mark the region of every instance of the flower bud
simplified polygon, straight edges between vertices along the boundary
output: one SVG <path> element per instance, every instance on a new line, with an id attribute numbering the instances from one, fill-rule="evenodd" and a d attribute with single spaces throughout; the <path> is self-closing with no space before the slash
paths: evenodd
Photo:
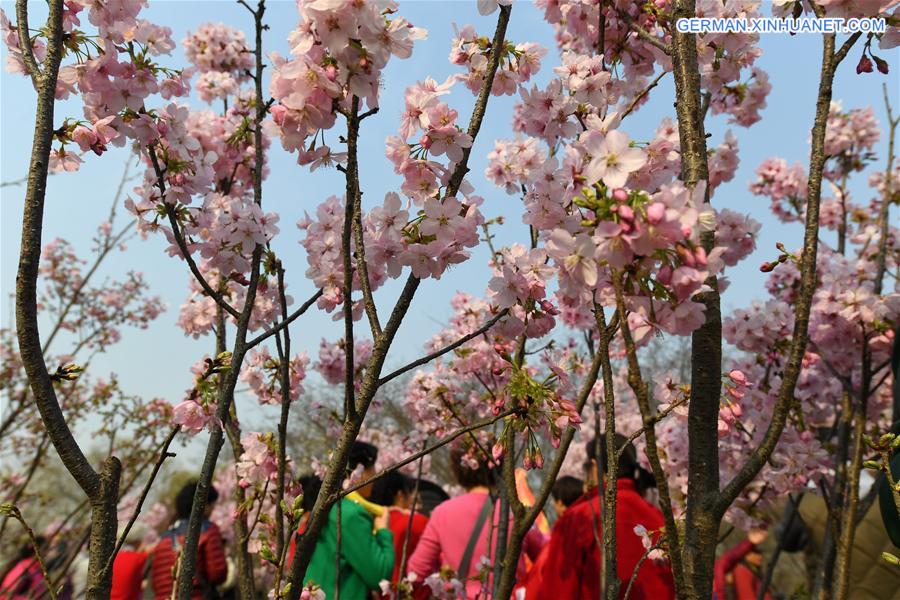
<path id="1" fill-rule="evenodd" d="M 540 301 L 540 306 L 543 311 L 550 315 L 555 316 L 560 314 L 558 309 L 548 300 L 545 299 Z"/>
<path id="2" fill-rule="evenodd" d="M 874 60 L 877 68 L 879 72 L 885 75 L 889 73 L 889 69 L 887 61 L 884 60 L 879 57 L 873 55 Z"/>
<path id="3" fill-rule="evenodd" d="M 671 282 L 673 271 L 672 267 L 668 264 L 664 264 L 659 270 L 657 274 L 657 281 L 662 284 L 668 286 Z"/>
<path id="4" fill-rule="evenodd" d="M 495 461 L 499 461 L 502 457 L 505 451 L 505 449 L 501 443 L 497 441 L 492 448 L 492 456 Z"/>
<path id="5" fill-rule="evenodd" d="M 666 206 L 661 202 L 654 202 L 647 207 L 647 220 L 652 224 L 657 224 L 661 222 L 665 216 Z"/>
<path id="6" fill-rule="evenodd" d="M 615 188 L 612 193 L 612 199 L 618 202 L 622 203 L 628 201 L 628 193 L 625 189 L 621 188 Z"/>
<path id="7" fill-rule="evenodd" d="M 873 72 L 873 65 L 871 60 L 863 53 L 857 65 L 856 70 L 857 74 L 868 73 Z"/>

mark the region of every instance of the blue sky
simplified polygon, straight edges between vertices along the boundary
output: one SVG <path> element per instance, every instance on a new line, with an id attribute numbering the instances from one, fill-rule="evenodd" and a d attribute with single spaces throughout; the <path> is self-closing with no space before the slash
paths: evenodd
<path id="1" fill-rule="evenodd" d="M 775 155 L 806 164 L 809 156 L 808 137 L 813 118 L 821 53 L 821 38 L 813 35 L 800 36 L 768 35 L 762 39 L 763 56 L 757 62 L 770 76 L 773 87 L 761 122 L 748 129 L 731 126 L 739 140 L 740 165 L 734 180 L 720 187 L 714 199 L 715 205 L 749 213 L 763 223 L 756 253 L 728 274 L 732 283 L 722 302 L 726 311 L 765 296 L 758 264 L 775 256 L 775 243 L 781 241 L 790 248 L 800 246 L 800 227 L 780 225 L 769 213 L 767 201 L 750 196 L 747 186 L 762 159 Z M 154 293 L 162 296 L 169 308 L 148 331 L 127 331 L 115 351 L 96 359 L 92 368 L 98 377 L 115 371 L 128 391 L 179 402 L 190 383 L 189 367 L 211 349 L 212 339 L 189 339 L 174 325 L 186 293 L 189 274 L 183 263 L 163 254 L 164 240 L 160 237 L 135 242 L 105 265 L 103 275 L 111 277 L 130 269 L 143 272 Z M 380 200 L 387 191 L 398 189 L 399 183 L 383 153 L 383 139 L 396 131 L 404 87 L 429 75 L 440 81 L 458 70 L 446 61 L 454 24 L 474 23 L 481 34 L 492 34 L 496 16 L 480 17 L 473 1 L 402 1 L 400 12 L 416 25 L 429 29 L 429 39 L 416 45 L 412 59 L 392 61 L 386 72 L 380 113 L 365 121 L 361 137 L 361 177 L 365 203 Z M 282 151 L 276 142 L 270 157 L 271 173 L 264 188 L 264 206 L 281 214 L 281 233 L 275 245 L 288 270 L 289 291 L 299 303 L 314 291 L 303 275 L 307 263 L 298 242 L 297 220 L 330 195 L 343 193 L 343 179 L 337 171 L 311 173 L 295 164 L 295 157 Z M 105 218 L 126 157 L 122 150 L 101 158 L 89 157 L 79 173 L 53 176 L 49 181 L 44 237 L 66 237 L 85 256 L 97 224 Z M 388 368 L 418 357 L 426 340 L 450 314 L 449 299 L 458 290 L 481 295 L 489 278 L 486 249 L 478 249 L 470 261 L 446 273 L 440 281 L 424 281 L 388 358 Z M 484 125 L 473 152 L 470 180 L 486 201 L 482 209 L 488 217 L 504 214 L 507 222 L 497 231 L 500 244 L 526 240 L 527 230 L 521 221 L 521 203 L 483 179 L 486 157 L 496 138 L 511 138 L 510 120 L 515 97 L 492 98 Z M 24 78 L 0 74 L 2 134 L 0 138 L 0 177 L 4 181 L 17 180 L 26 174 L 33 122 L 33 88 Z M 883 125 L 882 83 L 887 83 L 895 110 L 900 110 L 900 51 L 879 52 L 891 64 L 892 74 L 855 75 L 854 68 L 863 46 L 853 49 L 835 80 L 834 95 L 848 108 L 872 105 Z M 249 32 L 253 21 L 245 9 L 233 2 L 207 1 L 153 1 L 146 18 L 172 27 L 176 42 L 204 22 L 221 21 Z M 24 186 L 0 189 L 0 322 L 10 327 L 10 295 L 14 290 Z M 532 4 L 516 0 L 508 35 L 512 41 L 535 41 L 550 49 L 536 82 L 545 83 L 557 61 L 551 28 Z M 633 139 L 647 140 L 665 115 L 674 118 L 674 89 L 669 75 L 652 94 L 650 102 L 628 119 L 626 128 Z M 293 328 L 294 348 L 306 349 L 314 359 L 321 338 L 335 340 L 343 331 L 327 314 L 305 315 Z M 294 1 L 276 1 L 269 3 L 265 19 L 271 27 L 264 39 L 267 51 L 287 52 L 286 36 L 298 19 Z M 466 123 L 472 103 L 472 95 L 460 85 L 449 100 Z M 376 295 L 381 312 L 386 314 L 399 292 L 399 285 L 389 283 Z M 713 118 L 708 126 L 711 146 L 719 145 L 728 126 L 723 118 Z M 68 116 L 81 117 L 78 99 L 57 104 L 56 123 Z M 851 188 L 858 201 L 868 201 L 865 177 L 857 177 Z M 178 66 L 184 61 L 179 46 L 169 65 Z M 245 419 L 253 423 L 250 404 L 241 405 Z M 13 12 L 13 2 L 0 3 L 8 14 Z M 879 155 L 886 153 L 886 139 L 878 147 Z M 327 137 L 336 146 L 337 129 Z"/>

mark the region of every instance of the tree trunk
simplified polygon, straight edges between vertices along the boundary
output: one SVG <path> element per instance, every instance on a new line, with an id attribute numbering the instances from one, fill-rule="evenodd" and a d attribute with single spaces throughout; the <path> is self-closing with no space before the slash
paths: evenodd
<path id="1" fill-rule="evenodd" d="M 118 458 L 110 457 L 104 463 L 100 476 L 101 482 L 98 497 L 90 502 L 92 507 L 89 549 L 90 553 L 86 596 L 87 600 L 103 600 L 109 598 L 112 584 L 112 568 L 105 572 L 108 559 L 113 553 L 116 545 L 117 525 L 117 504 L 122 466 Z"/>
<path id="2" fill-rule="evenodd" d="M 721 516 L 715 508 L 719 490 L 718 445 L 717 425 L 721 391 L 721 310 L 716 278 L 711 276 L 705 283 L 712 289 L 694 298 L 705 306 L 705 323 L 692 334 L 691 357 L 691 386 L 688 421 L 689 450 L 688 455 L 688 487 L 686 521 L 684 532 L 684 583 L 687 589 L 679 590 L 679 594 L 691 598 L 710 598 L 712 591 L 713 566 Z M 672 43 L 672 57 L 677 99 L 676 106 L 681 153 L 681 178 L 691 189 L 701 181 L 708 184 L 708 159 L 695 35 L 674 31 Z M 678 0 L 674 10 L 673 19 L 695 17 L 695 0 Z M 702 232 L 700 241 L 706 251 L 710 252 L 715 242 L 715 232 Z M 706 199 L 708 203 L 709 193 L 707 184 Z"/>

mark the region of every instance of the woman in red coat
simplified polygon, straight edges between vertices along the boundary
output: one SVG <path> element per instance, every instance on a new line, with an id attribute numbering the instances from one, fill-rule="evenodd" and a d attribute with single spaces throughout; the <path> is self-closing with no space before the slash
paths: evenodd
<path id="1" fill-rule="evenodd" d="M 397 471 L 392 471 L 384 475 L 373 484 L 370 501 L 389 508 L 388 528 L 393 533 L 395 557 L 393 574 L 391 580 L 391 589 L 395 589 L 400 579 L 400 570 L 405 544 L 406 560 L 410 557 L 415 549 L 427 525 L 428 517 L 421 513 L 412 511 L 412 501 L 414 482 L 408 477 Z M 385 594 L 376 595 L 383 600 L 387 600 L 389 596 Z"/>
<path id="2" fill-rule="evenodd" d="M 596 441 L 587 443 L 586 480 L 588 489 L 584 496 L 567 509 L 554 527 L 540 575 L 540 587 L 536 596 L 539 600 L 561 598 L 577 600 L 593 600 L 602 597 L 600 586 L 602 533 L 600 523 L 602 497 L 597 482 Z M 617 574 L 620 584 L 620 598 L 624 597 L 626 589 L 638 564 L 646 551 L 642 538 L 635 533 L 635 527 L 644 527 L 656 541 L 664 528 L 663 516 L 657 508 L 645 500 L 640 493 L 648 482 L 649 474 L 638 466 L 634 446 L 629 443 L 622 454 L 618 467 L 616 515 L 616 544 Z M 629 600 L 663 600 L 676 597 L 671 569 L 667 561 L 657 561 L 647 557 L 640 566 L 629 596 Z M 601 437 L 601 465 L 606 466 L 605 440 Z M 616 445 L 620 448 L 626 441 L 622 436 L 616 435 Z M 535 600 L 530 594 L 526 600 Z"/>

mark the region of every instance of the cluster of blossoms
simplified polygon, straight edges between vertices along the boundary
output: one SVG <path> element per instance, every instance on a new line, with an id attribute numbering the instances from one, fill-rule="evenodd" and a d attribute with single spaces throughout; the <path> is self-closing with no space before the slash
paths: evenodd
<path id="1" fill-rule="evenodd" d="M 317 207 L 314 220 L 307 215 L 296 224 L 306 235 L 301 244 L 306 251 L 309 267 L 307 275 L 313 283 L 324 291 L 318 302 L 318 306 L 330 312 L 343 303 L 344 265 L 342 253 L 342 237 L 344 226 L 344 201 L 332 195 Z M 376 211 L 364 217 L 364 238 L 370 287 L 377 290 L 386 279 L 388 270 L 398 277 L 400 270 L 399 265 L 392 264 L 386 259 L 380 260 L 372 255 L 378 255 L 378 249 L 371 249 L 375 243 L 371 235 L 374 223 L 378 222 Z M 392 218 L 384 219 L 385 227 L 396 232 L 396 239 L 400 236 L 399 230 L 406 225 L 405 211 L 400 211 L 399 199 L 392 203 L 390 198 L 385 201 L 385 208 L 393 208 Z M 353 290 L 360 290 L 359 269 L 354 267 L 353 278 Z M 354 314 L 357 318 L 363 313 L 361 300 L 354 307 Z M 358 253 L 354 252 L 352 264 L 356 263 Z M 394 241 L 396 245 L 400 245 L 399 239 L 384 241 Z M 339 312 L 334 318 L 339 318 Z"/>
<path id="2" fill-rule="evenodd" d="M 243 382 L 248 384 L 260 403 L 280 405 L 283 399 L 281 387 L 281 363 L 279 359 L 271 357 L 267 348 L 263 347 L 250 353 L 246 361 L 240 377 Z M 304 391 L 303 382 L 306 376 L 309 359 L 304 351 L 289 360 L 289 399 L 292 403 L 297 400 Z"/>
<path id="3" fill-rule="evenodd" d="M 710 96 L 709 106 L 713 114 L 729 114 L 731 122 L 748 127 L 760 120 L 759 111 L 766 106 L 766 97 L 771 89 L 766 72 L 752 66 L 763 51 L 758 47 L 759 35 L 750 33 L 707 33 L 697 37 L 698 53 L 702 86 Z M 697 17 L 714 18 L 748 19 L 762 17 L 758 9 L 760 3 L 754 0 L 741 0 L 725 3 L 714 0 L 705 0 L 697 4 Z M 741 82 L 742 72 L 749 69 L 750 73 L 746 82 Z"/>
<path id="4" fill-rule="evenodd" d="M 188 391 L 185 399 L 174 407 L 172 423 L 181 426 L 183 432 L 190 434 L 195 434 L 217 422 L 216 411 L 218 406 L 216 393 L 220 375 L 231 368 L 231 354 L 226 352 L 214 358 L 205 357 L 193 365 L 191 371 L 194 376 L 194 384 Z"/>
<path id="5" fill-rule="evenodd" d="M 456 350 L 450 359 L 434 361 L 433 369 L 417 371 L 407 387 L 404 406 L 421 434 L 440 437 L 449 433 L 463 423 L 471 423 L 511 409 L 518 409 L 517 418 L 508 424 L 526 435 L 524 467 L 541 468 L 543 457 L 536 437 L 540 435 L 558 445 L 562 432 L 581 421 L 574 403 L 575 390 L 571 380 L 572 374 L 584 371 L 583 357 L 571 347 L 560 349 L 548 348 L 541 352 L 541 367 L 517 364 L 513 359 L 517 333 L 508 331 L 502 320 L 484 336 L 473 339 Z M 451 302 L 454 311 L 447 328 L 438 333 L 427 346 L 425 350 L 432 351 L 475 330 L 491 317 L 493 309 L 490 303 L 458 293 Z M 495 437 L 490 431 L 477 433 L 482 448 L 474 445 L 468 448 L 468 458 L 474 460 L 483 447 L 489 447 Z M 492 459 L 497 460 L 506 450 L 498 441 L 494 446 Z"/>
<path id="6" fill-rule="evenodd" d="M 540 68 L 540 63 L 547 50 L 534 43 L 523 43 L 517 44 L 507 41 L 502 51 L 501 62 L 492 84 L 491 93 L 496 96 L 503 95 L 512 95 L 516 93 L 518 85 L 528 82 Z M 493 51 L 490 38 L 479 36 L 473 25 L 467 25 L 457 31 L 452 43 L 449 59 L 451 64 L 467 67 L 467 74 L 456 76 L 471 92 L 478 94 L 487 71 L 490 57 Z"/>
<path id="7" fill-rule="evenodd" d="M 205 293 L 200 284 L 193 278 L 188 282 L 189 294 L 185 302 L 180 308 L 178 324 L 185 333 L 196 339 L 214 330 L 217 316 L 217 305 L 215 300 Z M 281 315 L 281 299 L 277 285 L 270 281 L 270 277 L 261 276 L 254 302 L 254 309 L 248 323 L 248 330 L 253 331 L 268 327 Z M 233 274 L 228 279 L 215 270 L 202 269 L 207 281 L 221 281 L 227 291 L 222 295 L 240 307 L 246 302 L 247 292 L 246 279 L 240 274 Z M 289 306 L 293 301 L 292 295 L 286 294 L 285 299 Z M 234 322 L 234 318 L 229 314 L 225 322 Z"/>
<path id="8" fill-rule="evenodd" d="M 802 219 L 806 197 L 808 177 L 803 166 L 797 163 L 790 167 L 784 159 L 778 158 L 767 158 L 756 170 L 757 179 L 750 184 L 750 190 L 754 195 L 766 196 L 770 198 L 772 202 L 770 209 L 782 222 Z"/>
<path id="9" fill-rule="evenodd" d="M 378 90 L 381 73 L 391 57 L 409 58 L 414 41 L 425 37 L 426 31 L 412 26 L 404 17 L 391 17 L 397 8 L 394 1 L 374 2 L 302 0 L 298 3 L 302 21 L 289 37 L 292 59 L 273 55 L 274 68 L 269 90 L 277 104 L 271 108 L 275 134 L 280 136 L 284 148 L 290 151 L 301 150 L 300 159 L 304 164 L 314 159 L 311 153 L 317 151 L 317 160 L 330 154 L 326 145 L 316 149 L 316 132 L 332 128 L 336 118 L 335 106 L 346 112 L 353 104 L 353 97 L 358 98 L 372 108 L 378 107 Z M 309 136 L 314 136 L 308 148 L 305 143 Z"/>
<path id="10" fill-rule="evenodd" d="M 326 382 L 332 385 L 342 384 L 345 380 L 346 356 L 346 345 L 343 339 L 331 344 L 323 339 L 321 342 L 318 360 L 313 366 Z M 353 348 L 354 370 L 354 381 L 358 385 L 361 380 L 361 376 L 369 360 L 373 347 L 372 340 L 356 339 Z"/>
<path id="11" fill-rule="evenodd" d="M 186 73 L 169 69 L 157 63 L 157 57 L 169 54 L 175 46 L 169 28 L 156 25 L 138 17 L 147 3 L 143 0 L 130 0 L 114 3 L 72 1 L 63 5 L 63 25 L 68 41 L 64 49 L 64 59 L 75 59 L 70 63 L 66 61 L 60 69 L 56 93 L 57 99 L 66 99 L 72 94 L 79 94 L 84 104 L 84 120 L 67 120 L 55 131 L 55 139 L 61 143 L 50 155 L 50 168 L 54 171 L 76 171 L 83 160 L 69 144 L 75 144 L 81 152 L 91 151 L 99 155 L 105 151 L 108 144 L 123 145 L 128 139 L 147 144 L 165 134 L 165 125 L 160 132 L 156 114 L 145 108 L 145 100 L 156 93 L 167 99 L 186 95 L 190 89 Z M 23 75 L 27 72 L 15 28 L 4 14 L 0 19 L 5 41 L 9 49 L 8 68 Z M 81 29 L 80 13 L 88 8 L 88 20 L 97 29 L 94 35 Z M 38 58 L 47 52 L 40 32 L 32 42 Z"/>
<path id="12" fill-rule="evenodd" d="M 166 309 L 159 296 L 146 296 L 148 288 L 141 273 L 129 271 L 124 280 L 107 282 L 98 288 L 85 283 L 83 268 L 86 262 L 78 257 L 72 245 L 63 239 L 55 239 L 44 246 L 39 272 L 46 285 L 42 289 L 38 299 L 38 310 L 54 311 L 58 308 L 63 311 L 60 315 L 59 329 L 79 334 L 87 348 L 102 350 L 120 341 L 122 327 L 134 327 L 145 329 Z"/>
<path id="13" fill-rule="evenodd" d="M 239 480 L 237 484 L 244 488 L 267 485 L 276 481 L 278 469 L 277 444 L 271 432 L 263 434 L 255 432 L 250 432 L 242 435 L 241 442 L 243 451 L 235 465 L 235 471 Z"/>
<path id="14" fill-rule="evenodd" d="M 832 159 L 825 175 L 829 180 L 836 181 L 852 172 L 862 171 L 873 156 L 872 150 L 881 137 L 881 129 L 871 107 L 852 109 L 845 112 L 840 101 L 832 101 L 826 126 L 825 153 Z"/>
<path id="15" fill-rule="evenodd" d="M 198 73 L 195 88 L 203 101 L 210 103 L 217 99 L 226 100 L 237 93 L 241 84 L 249 79 L 249 72 L 253 65 L 253 56 L 247 45 L 244 33 L 221 24 L 204 24 L 182 41 L 186 56 Z"/>
<path id="16" fill-rule="evenodd" d="M 607 3 L 561 2 L 554 0 L 537 0 L 536 5 L 544 11 L 544 19 L 555 27 L 557 44 L 563 50 L 572 51 L 587 57 L 597 52 L 600 39 L 600 23 L 606 23 L 606 29 L 603 36 L 605 46 L 598 51 L 609 59 L 620 63 L 623 69 L 622 80 L 632 80 L 649 74 L 657 63 L 668 64 L 667 57 L 657 48 L 634 34 L 626 18 L 655 34 L 656 25 L 658 21 L 657 13 L 670 3 L 666 0 L 659 0 L 650 4 L 655 10 L 644 10 L 642 5 L 622 0 Z M 601 20 L 601 10 L 605 13 Z"/>
<path id="17" fill-rule="evenodd" d="M 544 10 L 544 18 L 555 26 L 559 47 L 584 57 L 591 57 L 601 38 L 599 27 L 602 22 L 606 26 L 602 38 L 605 45 L 600 51 L 606 59 L 621 64 L 623 85 L 632 89 L 631 96 L 646 85 L 646 77 L 652 74 L 658 64 L 665 70 L 671 70 L 671 60 L 660 48 L 636 34 L 630 24 L 637 24 L 661 43 L 671 42 L 669 29 L 673 28 L 672 3 L 668 0 L 658 0 L 643 5 L 622 0 L 606 3 L 573 3 L 539 0 L 536 4 Z M 709 106 L 714 114 L 729 114 L 731 121 L 745 127 L 759 121 L 759 110 L 765 107 L 766 98 L 771 88 L 766 73 L 753 66 L 761 51 L 758 47 L 758 34 L 707 33 L 696 37 L 702 86 L 710 95 Z M 758 11 L 759 3 L 753 0 L 723 3 L 717 0 L 705 0 L 697 3 L 696 16 L 710 18 L 750 18 L 762 16 Z M 745 81 L 741 81 L 743 72 L 751 70 Z M 545 96 L 552 100 L 552 91 Z"/>
<path id="18" fill-rule="evenodd" d="M 439 83 L 429 78 L 409 87 L 405 93 L 406 106 L 401 118 L 399 135 L 389 136 L 386 142 L 386 155 L 394 166 L 395 172 L 404 178 L 400 191 L 420 207 L 428 200 L 439 200 L 439 189 L 448 185 L 456 164 L 461 161 L 465 152 L 472 146 L 472 138 L 457 125 L 458 112 L 440 100 L 440 96 L 448 93 L 452 82 Z M 448 165 L 432 159 L 446 154 Z M 414 137 L 421 128 L 422 134 L 414 143 L 408 143 L 409 138 Z M 475 198 L 467 198 L 467 205 L 478 204 Z M 463 181 L 462 192 L 467 193 L 468 185 Z"/>
<path id="19" fill-rule="evenodd" d="M 431 197 L 424 201 L 422 209 L 412 219 L 397 193 L 389 192 L 385 197 L 384 203 L 363 216 L 363 235 L 370 286 L 374 290 L 381 286 L 388 277 L 399 277 L 404 267 L 410 267 L 413 275 L 420 278 L 439 278 L 450 265 L 462 262 L 470 256 L 465 249 L 478 244 L 478 228 L 484 220 L 477 207 L 482 200 L 474 196 L 468 197 L 466 207 L 456 198 L 439 199 Z M 342 250 L 342 237 L 344 218 L 343 200 L 333 196 L 318 206 L 315 221 L 307 216 L 297 224 L 307 234 L 301 243 L 307 251 L 307 259 L 310 265 L 308 274 L 317 286 L 325 291 L 317 304 L 330 312 L 344 301 L 342 290 L 344 274 Z M 361 289 L 358 269 L 353 270 L 353 290 Z M 354 315 L 358 318 L 363 313 L 361 300 L 354 303 Z M 358 259 L 354 256 L 351 263 L 355 266 Z"/>

